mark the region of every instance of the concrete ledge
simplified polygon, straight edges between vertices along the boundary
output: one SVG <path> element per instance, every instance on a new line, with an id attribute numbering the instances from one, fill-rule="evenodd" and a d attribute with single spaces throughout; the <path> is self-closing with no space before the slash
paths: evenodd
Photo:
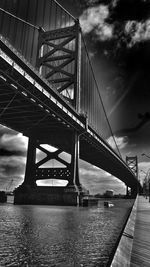
<path id="1" fill-rule="evenodd" d="M 74 188 L 68 187 L 69 188 L 63 187 L 42 187 L 38 186 L 33 188 L 25 186 L 19 186 L 21 187 L 17 189 L 14 194 L 14 204 L 22 204 L 42 205 L 62 205 L 73 206 L 77 206 L 77 198 L 78 194 L 75 190 Z"/>
<path id="2" fill-rule="evenodd" d="M 133 242 L 134 231 L 135 227 L 135 223 L 137 208 L 138 196 L 137 196 L 131 212 L 124 230 L 123 232 L 120 240 L 116 251 L 111 264 L 110 266 L 113 267 L 118 267 L 122 266 L 129 267 L 130 265 L 131 254 Z"/>

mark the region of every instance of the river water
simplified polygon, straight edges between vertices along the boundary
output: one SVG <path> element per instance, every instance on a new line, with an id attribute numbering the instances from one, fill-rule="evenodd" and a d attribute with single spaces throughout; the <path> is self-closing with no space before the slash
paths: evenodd
<path id="1" fill-rule="evenodd" d="M 133 202 L 132 200 L 113 200 L 114 206 L 110 208 L 104 208 L 104 200 L 100 201 L 98 206 L 84 207 L 43 206 L 23 205 L 15 205 L 8 203 L 4 204 L 0 204 L 0 267 L 7 266 L 15 267 L 16 266 L 28 266 L 67 267 L 102 267 L 106 266 L 112 250 L 115 244 L 130 207 Z"/>

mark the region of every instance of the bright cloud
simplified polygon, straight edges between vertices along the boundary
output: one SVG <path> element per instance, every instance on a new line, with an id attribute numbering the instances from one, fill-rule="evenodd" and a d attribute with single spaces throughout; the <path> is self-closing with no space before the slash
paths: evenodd
<path id="1" fill-rule="evenodd" d="M 149 170 L 150 172 L 150 163 L 148 162 L 139 162 L 138 165 L 139 171 L 142 176 L 144 175 L 144 177 Z"/>
<path id="2" fill-rule="evenodd" d="M 100 0 L 87 0 L 88 5 L 91 5 L 89 6 L 97 4 L 99 1 Z"/>
<path id="3" fill-rule="evenodd" d="M 16 187 L 23 182 L 23 180 L 25 169 L 25 165 L 26 161 L 25 157 L 19 156 L 8 156 L 10 157 L 5 156 L 4 157 L 0 157 L 0 186 L 1 190 L 4 189 L 6 189 L 6 187 L 11 181 L 13 178 L 12 190 Z"/>
<path id="4" fill-rule="evenodd" d="M 125 194 L 125 186 L 123 182 L 116 178 L 111 175 L 102 174 L 104 173 L 99 171 L 99 172 L 95 173 L 87 171 L 87 172 L 85 171 L 81 173 L 80 177 L 80 181 L 82 185 L 84 185 L 85 188 L 90 191 L 91 194 L 101 193 L 101 194 L 105 192 L 107 190 L 113 190 L 115 194 L 122 193 L 120 194 Z"/>
<path id="5" fill-rule="evenodd" d="M 80 161 L 80 181 L 83 186 L 88 190 L 89 190 L 91 194 L 101 193 L 101 194 L 105 192 L 107 190 L 111 189 L 113 190 L 115 194 L 122 193 L 120 194 L 125 194 L 125 187 L 124 183 L 117 178 L 113 176 L 107 172 L 101 169 L 94 166 L 83 161 Z"/>
<path id="6" fill-rule="evenodd" d="M 139 162 L 138 164 L 139 174 L 139 178 L 142 185 L 143 183 L 143 182 L 146 176 L 149 177 L 150 177 L 150 163 L 148 162 Z"/>
<path id="7" fill-rule="evenodd" d="M 20 133 L 15 135 L 10 134 L 6 133 L 5 135 L 4 133 L 0 139 L 0 148 L 7 149 L 5 150 L 12 151 L 26 151 L 27 149 L 27 139 L 28 141 L 27 137 L 23 136 Z"/>
<path id="8" fill-rule="evenodd" d="M 116 7 L 119 1 L 120 0 L 112 0 L 112 6 L 115 7 Z"/>
<path id="9" fill-rule="evenodd" d="M 129 35 L 130 35 L 131 39 L 131 43 L 130 41 L 129 46 L 133 46 L 135 43 L 145 41 L 150 40 L 150 19 L 147 20 L 143 22 L 138 22 L 134 20 L 132 21 L 128 21 L 125 26 L 125 33 Z"/>
<path id="10" fill-rule="evenodd" d="M 92 32 L 93 30 L 96 36 L 97 36 L 99 40 L 107 40 L 112 38 L 113 34 L 113 25 L 108 24 L 106 21 L 108 19 L 109 15 L 109 11 L 108 6 L 104 5 L 100 4 L 102 5 L 91 7 L 90 7 L 84 11 L 80 17 L 80 23 L 83 33 L 86 34 Z"/>
<path id="11" fill-rule="evenodd" d="M 116 148 L 116 143 L 119 149 L 123 149 L 128 143 L 128 137 L 126 136 L 119 136 L 121 137 L 113 136 L 115 137 L 110 136 L 107 140 L 107 141 L 111 147 L 115 150 Z M 114 140 L 115 138 L 115 142 Z"/>

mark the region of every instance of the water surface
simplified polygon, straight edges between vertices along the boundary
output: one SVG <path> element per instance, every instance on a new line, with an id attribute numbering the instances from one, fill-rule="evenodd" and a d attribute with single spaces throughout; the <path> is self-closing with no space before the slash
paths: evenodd
<path id="1" fill-rule="evenodd" d="M 114 200 L 114 207 L 108 208 L 104 208 L 103 201 L 99 202 L 99 206 L 89 207 L 73 207 L 51 206 L 16 205 L 8 204 L 0 204 L 0 267 L 7 266 L 27 266 L 74 267 L 87 267 L 106 266 L 108 261 L 109 256 L 115 244 L 132 201 L 130 200 Z"/>

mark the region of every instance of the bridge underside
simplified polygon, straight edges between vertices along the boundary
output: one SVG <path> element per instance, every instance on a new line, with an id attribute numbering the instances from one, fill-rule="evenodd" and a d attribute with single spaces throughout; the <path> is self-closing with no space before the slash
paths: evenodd
<path id="1" fill-rule="evenodd" d="M 60 96 L 55 92 L 53 90 L 48 83 L 44 80 L 28 65 L 6 46 L 1 40 L 1 48 L 10 55 L 16 64 L 9 62 L 9 58 L 4 58 L 4 56 L 0 56 L 0 123 L 17 131 L 22 133 L 30 139 L 34 145 L 34 151 L 42 144 L 49 144 L 72 155 L 72 163 L 68 166 L 66 162 L 67 170 L 70 176 L 66 177 L 64 173 L 62 177 L 67 180 L 72 185 L 80 186 L 78 175 L 78 168 L 74 171 L 78 163 L 78 157 L 108 172 L 117 177 L 127 185 L 136 191 L 137 187 L 137 181 L 133 174 L 122 161 L 122 160 L 118 158 L 110 147 L 103 139 L 99 137 L 99 140 L 94 137 L 97 136 L 90 133 L 93 131 L 87 131 L 84 118 L 79 114 Z M 26 179 L 31 182 L 41 179 L 40 168 L 38 170 L 33 177 L 26 175 Z M 54 178 L 54 174 L 50 177 L 46 174 L 42 177 L 53 178 Z M 47 153 L 47 158 L 51 155 Z M 35 164 L 34 168 L 39 167 Z M 19 70 L 18 66 L 22 66 Z M 73 147 L 76 142 L 78 144 Z M 77 142 L 74 141 L 77 137 Z M 25 71 L 21 72 L 23 68 Z"/>
<path id="2" fill-rule="evenodd" d="M 108 172 L 117 177 L 126 184 L 130 187 L 135 187 L 133 186 L 138 185 L 132 181 L 132 172 L 130 177 L 128 170 L 126 170 L 122 164 L 116 159 L 111 157 L 110 152 L 105 148 L 101 145 L 96 144 L 92 137 L 88 136 L 89 135 L 85 133 L 84 135 L 79 136 L 79 141 L 80 139 L 79 145 L 80 143 L 79 148 L 80 153 L 79 157 L 83 160 L 96 166 Z M 57 148 L 61 149 L 61 150 L 70 154 L 72 153 L 72 139 L 75 133 L 74 129 L 66 128 L 62 129 L 62 126 L 57 125 L 57 127 L 51 126 L 50 128 L 46 127 L 42 128 L 38 127 L 38 128 L 34 133 L 32 132 L 33 135 L 35 140 L 40 140 L 41 145 L 42 144 L 48 144 Z"/>

